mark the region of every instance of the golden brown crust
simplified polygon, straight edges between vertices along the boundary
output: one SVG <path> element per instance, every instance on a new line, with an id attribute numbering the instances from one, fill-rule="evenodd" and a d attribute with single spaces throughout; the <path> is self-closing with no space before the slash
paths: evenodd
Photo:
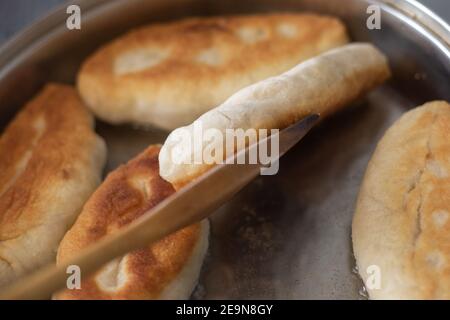
<path id="1" fill-rule="evenodd" d="M 69 258 L 106 235 L 113 233 L 137 218 L 174 192 L 173 186 L 159 177 L 158 158 L 160 146 L 151 146 L 132 160 L 110 173 L 103 183 L 94 193 L 88 202 L 74 225 L 64 238 L 59 247 L 57 261 L 61 262 Z M 82 282 L 82 290 L 67 290 L 55 296 L 59 299 L 156 299 L 162 297 L 164 289 L 179 276 L 183 269 L 189 262 L 200 241 L 205 241 L 202 224 L 196 224 L 181 230 L 144 249 L 135 251 L 117 260 Z M 204 259 L 202 253 L 200 260 Z"/>
<path id="2" fill-rule="evenodd" d="M 310 14 L 268 14 L 257 15 L 202 18 L 193 18 L 162 24 L 155 24 L 132 31 L 100 49 L 85 62 L 78 76 L 78 87 L 82 96 L 91 109 L 101 118 L 114 123 L 123 122 L 133 122 L 158 126 L 167 129 L 172 129 L 190 122 L 206 111 L 220 104 L 228 97 L 240 89 L 258 81 L 284 72 L 300 62 L 320 53 L 349 42 L 344 25 L 335 18 Z"/>
<path id="3" fill-rule="evenodd" d="M 441 100 L 426 104 L 407 113 L 389 129 L 379 144 L 369 164 L 360 193 L 353 223 L 353 237 L 354 251 L 360 272 L 364 280 L 368 279 L 367 268 L 371 265 L 379 266 L 381 274 L 381 289 L 367 289 L 372 299 L 450 299 L 450 125 L 450 104 Z"/>
<path id="4" fill-rule="evenodd" d="M 63 235 L 74 220 L 84 202 L 99 182 L 102 168 L 105 161 L 106 151 L 104 143 L 93 131 L 93 119 L 90 113 L 82 104 L 76 91 L 70 86 L 52 84 L 46 86 L 39 95 L 27 104 L 6 129 L 0 140 L 0 285 L 9 282 L 16 277 L 29 270 L 34 269 L 54 259 L 57 246 Z"/>

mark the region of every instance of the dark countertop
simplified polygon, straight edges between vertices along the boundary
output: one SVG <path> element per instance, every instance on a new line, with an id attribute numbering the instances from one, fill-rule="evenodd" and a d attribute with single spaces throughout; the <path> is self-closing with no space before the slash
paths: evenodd
<path id="1" fill-rule="evenodd" d="M 30 24 L 50 10 L 59 5 L 65 3 L 71 3 L 64 0 L 0 0 L 0 44 L 22 29 L 24 27 Z M 450 21 L 450 0 L 418 0 L 430 8 L 448 22 Z"/>

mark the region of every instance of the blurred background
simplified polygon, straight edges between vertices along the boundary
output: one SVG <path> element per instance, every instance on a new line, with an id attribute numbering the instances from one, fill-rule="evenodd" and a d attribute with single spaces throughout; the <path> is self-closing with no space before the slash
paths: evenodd
<path id="1" fill-rule="evenodd" d="M 58 5 L 66 3 L 70 4 L 70 1 L 64 0 L 0 0 L 0 45 L 5 41 L 24 27 L 28 25 Z M 445 21 L 450 22 L 450 0 L 418 0 L 423 4 L 442 17 Z"/>

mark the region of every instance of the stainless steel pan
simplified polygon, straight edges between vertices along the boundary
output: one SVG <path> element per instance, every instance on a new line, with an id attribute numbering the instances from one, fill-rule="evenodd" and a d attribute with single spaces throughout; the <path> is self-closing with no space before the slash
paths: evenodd
<path id="1" fill-rule="evenodd" d="M 212 231 L 210 251 L 194 298 L 325 298 L 356 299 L 361 298 L 362 283 L 352 270 L 355 264 L 351 248 L 351 222 L 355 201 L 365 168 L 377 142 L 388 126 L 405 111 L 428 100 L 439 99 L 450 100 L 450 29 L 433 14 L 413 1 L 365 0 L 237 0 L 198 0 L 152 1 L 138 0 L 116 1 L 107 0 L 89 1 L 77 1 L 82 9 L 82 31 L 68 31 L 65 26 L 65 6 L 59 9 L 23 32 L 4 46 L 0 52 L 0 125 L 5 125 L 16 111 L 47 81 L 73 83 L 76 72 L 84 58 L 100 45 L 134 26 L 186 16 L 296 10 L 305 10 L 337 15 L 345 21 L 354 40 L 371 41 L 388 55 L 395 76 L 388 84 L 372 93 L 360 104 L 324 122 L 281 161 L 279 175 L 271 177 L 260 177 L 239 194 L 235 199 L 217 211 L 212 218 Z M 163 142 L 167 133 L 155 129 L 143 130 L 126 126 L 113 126 L 98 122 L 97 130 L 107 140 L 109 157 L 106 171 L 110 171 L 136 154 L 151 143 Z M 367 7 L 371 4 L 379 5 L 382 11 L 381 30 L 366 29 Z"/>

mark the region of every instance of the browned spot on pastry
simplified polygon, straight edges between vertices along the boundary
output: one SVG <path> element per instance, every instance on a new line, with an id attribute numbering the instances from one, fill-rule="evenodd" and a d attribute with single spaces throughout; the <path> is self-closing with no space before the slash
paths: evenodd
<path id="1" fill-rule="evenodd" d="M 151 146 L 142 153 L 132 160 L 111 172 L 86 204 L 76 223 L 62 241 L 58 253 L 58 262 L 65 260 L 106 235 L 111 234 L 133 221 L 167 197 L 175 192 L 174 188 L 167 182 L 159 177 L 158 155 L 160 146 Z M 175 233 L 144 249 L 137 250 L 121 258 L 119 266 L 111 271 L 108 276 L 117 278 L 108 282 L 114 284 L 113 288 L 107 289 L 101 285 L 100 271 L 82 283 L 82 290 L 68 290 L 56 295 L 61 299 L 151 299 L 158 298 L 162 291 L 174 278 L 188 261 L 200 236 L 200 225 L 196 224 Z M 121 271 L 126 280 L 119 284 L 118 275 Z"/>
<path id="2" fill-rule="evenodd" d="M 9 261 L 9 267 L 0 269 L 0 285 L 10 282 L 26 270 L 33 270 L 45 263 L 50 263 L 54 257 L 54 252 L 68 226 L 73 223 L 84 202 L 99 182 L 101 170 L 104 163 L 106 151 L 104 143 L 94 132 L 92 115 L 84 106 L 74 88 L 65 85 L 49 84 L 35 98 L 28 102 L 7 127 L 0 139 L 0 256 Z M 14 242 L 5 242 L 14 238 Z"/>
<path id="3" fill-rule="evenodd" d="M 83 97 L 94 112 L 103 119 L 114 123 L 123 122 L 134 122 L 154 125 L 167 129 L 172 129 L 192 121 L 203 113 L 225 101 L 229 97 L 240 89 L 266 78 L 285 72 L 302 61 L 348 42 L 348 37 L 344 26 L 338 19 L 324 15 L 287 13 L 285 14 L 268 14 L 199 18 L 192 18 L 166 23 L 154 24 L 131 31 L 101 48 L 84 62 L 78 77 L 78 86 Z"/>

